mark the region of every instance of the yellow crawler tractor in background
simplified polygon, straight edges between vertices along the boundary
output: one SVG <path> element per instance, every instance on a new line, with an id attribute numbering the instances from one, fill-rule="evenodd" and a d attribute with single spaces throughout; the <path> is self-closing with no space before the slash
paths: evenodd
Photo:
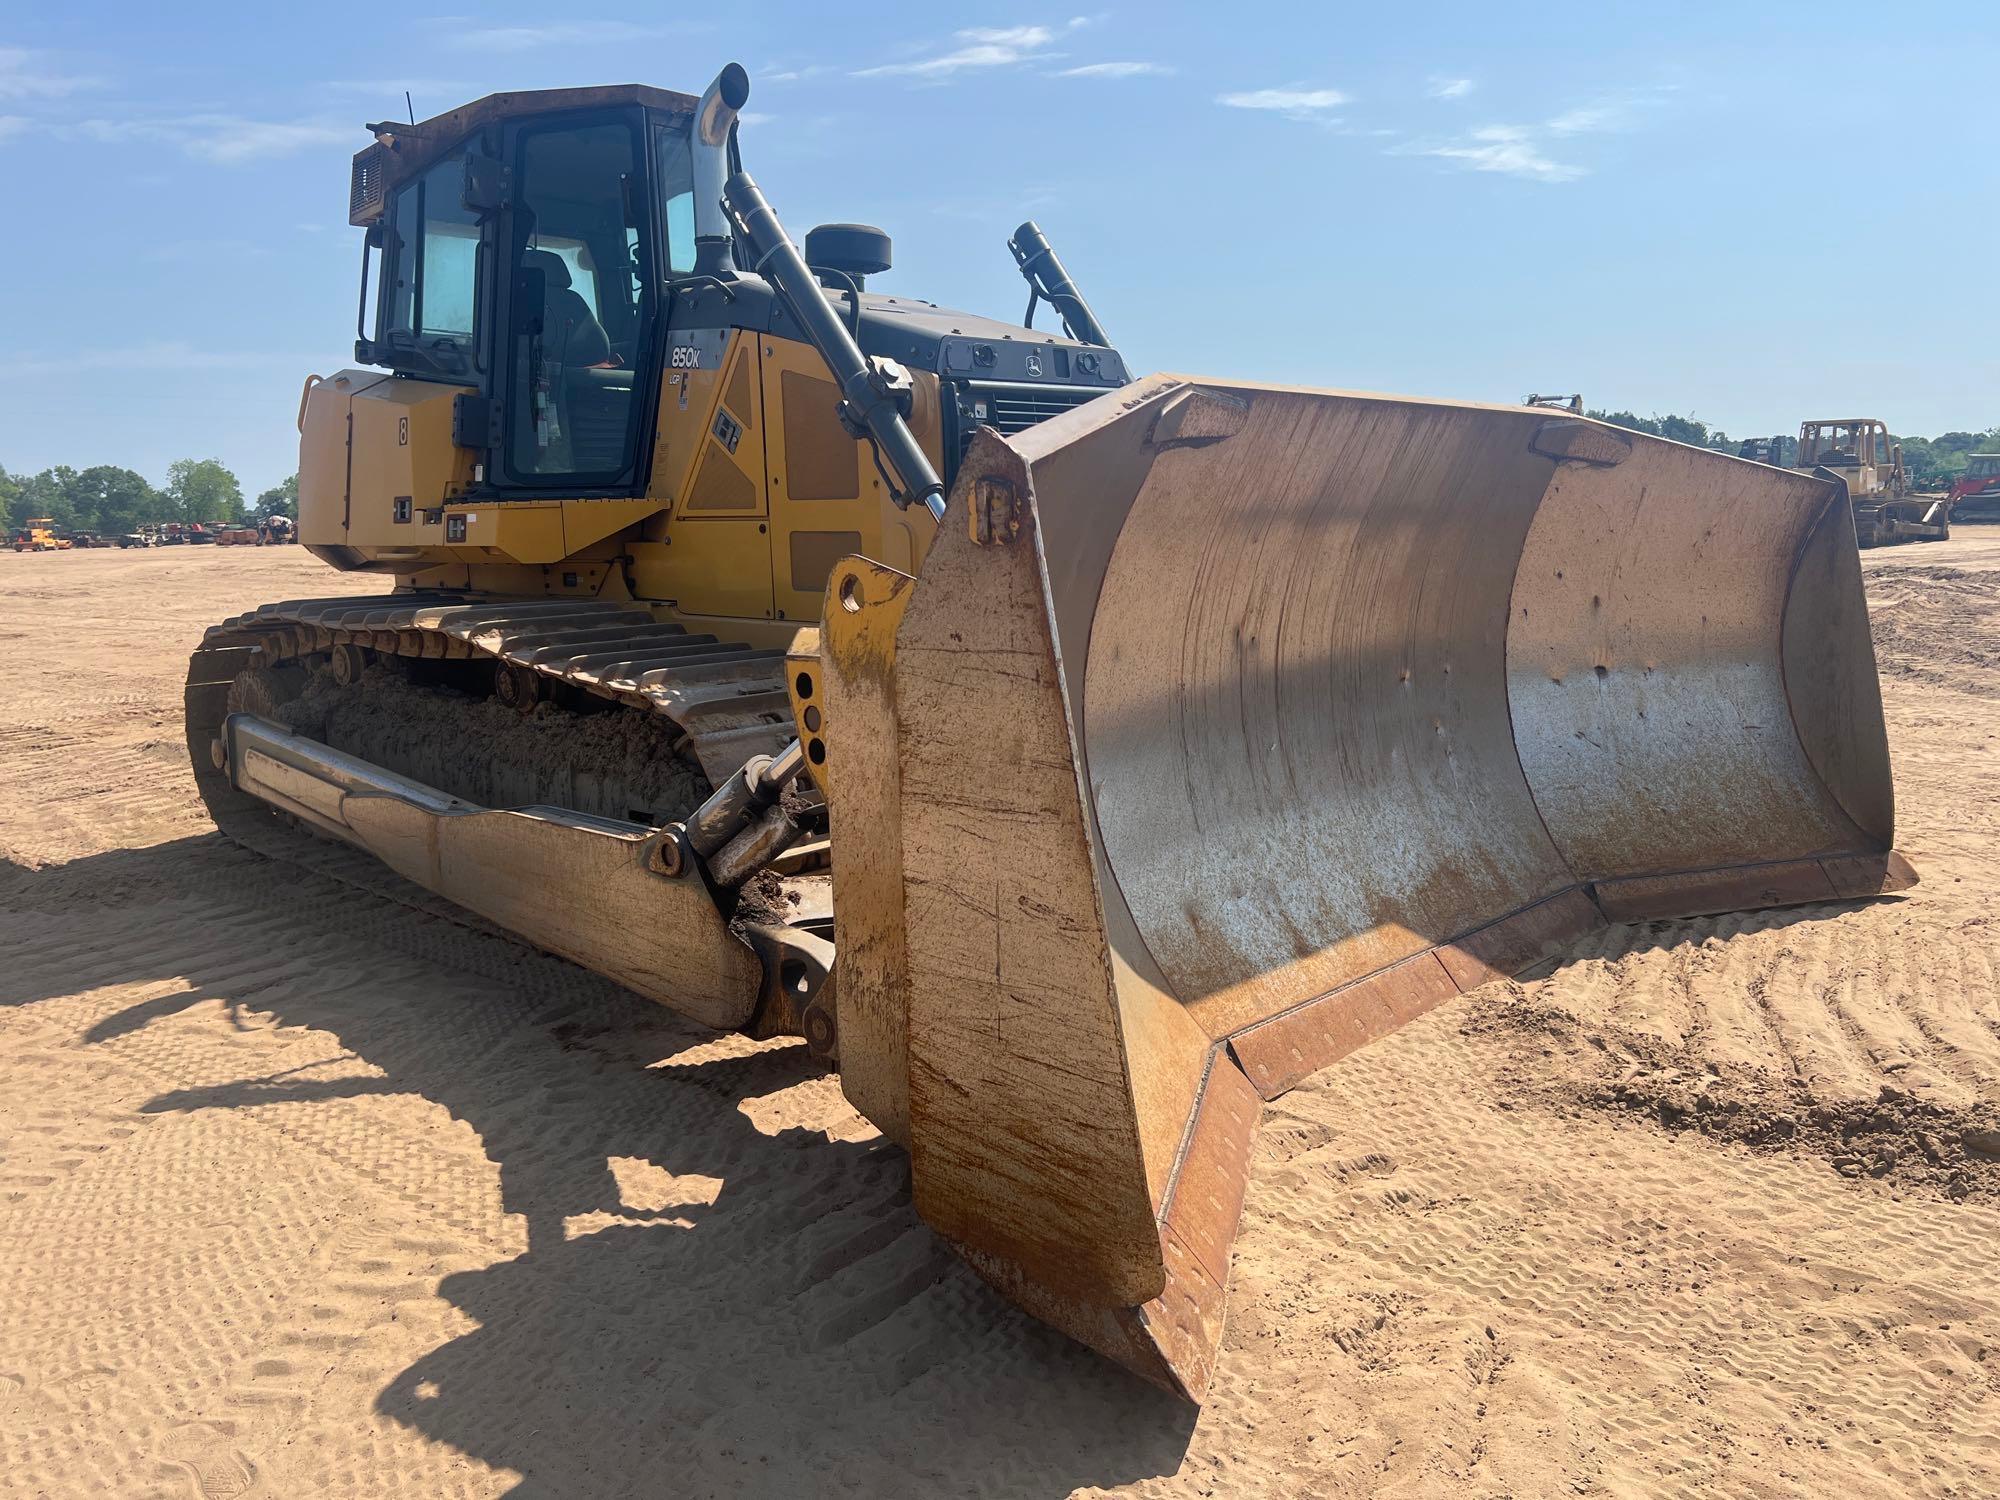
<path id="1" fill-rule="evenodd" d="M 1858 545 L 1865 548 L 1907 541 L 1949 540 L 1952 503 L 1948 494 L 1914 492 L 1901 450 L 1880 419 L 1816 419 L 1801 424 L 1795 468 L 1838 486 L 1850 503 Z"/>
<path id="2" fill-rule="evenodd" d="M 1883 716 L 1845 496 L 1833 485 L 1554 412 L 1129 373 L 1043 235 L 1024 224 L 1010 245 L 1032 291 L 1023 326 L 869 290 L 891 253 L 879 230 L 828 225 L 794 246 L 738 158 L 735 123 L 749 80 L 732 65 L 698 98 L 635 85 L 493 96 L 418 125 L 380 124 L 352 170 L 351 221 L 366 228 L 359 367 L 309 384 L 301 415 L 300 540 L 332 567 L 382 574 L 380 594 L 271 603 L 211 629 L 189 670 L 186 725 L 198 783 L 221 827 L 254 842 L 278 815 L 366 849 L 417 884 L 710 1026 L 805 1039 L 862 1114 L 908 1150 L 917 1208 L 992 1283 L 1035 1314 L 1189 1400 L 1207 1387 L 1259 1103 L 1446 998 L 1544 959 L 1593 925 L 1858 896 L 1900 887 Z M 1047 300 L 1067 335 L 1031 327 Z"/>

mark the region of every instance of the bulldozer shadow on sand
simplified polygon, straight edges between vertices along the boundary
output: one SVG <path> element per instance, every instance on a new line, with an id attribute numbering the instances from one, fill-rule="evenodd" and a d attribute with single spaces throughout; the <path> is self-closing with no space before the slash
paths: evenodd
<path id="1" fill-rule="evenodd" d="M 400 1237 L 458 1249 L 437 1259 L 488 1263 L 443 1274 L 435 1290 L 477 1326 L 382 1376 L 374 1408 L 385 1418 L 521 1479 L 516 1496 L 620 1493 L 648 1474 L 684 1493 L 950 1493 L 1004 1479 L 1008 1493 L 1059 1495 L 1176 1471 L 1197 1413 L 1025 1315 L 980 1281 L 915 1214 L 904 1153 L 875 1136 L 844 1140 L 788 1119 L 846 1117 L 834 1080 L 795 1043 L 718 1058 L 714 1035 L 558 959 L 430 915 L 335 889 L 330 882 L 206 837 L 89 857 L 38 871 L 0 870 L 0 914 L 78 909 L 72 895 L 91 891 L 109 903 L 83 919 L 100 933 L 9 989 L 16 1006 L 180 978 L 187 987 L 99 1016 L 82 1045 L 109 1047 L 219 1002 L 230 1035 L 301 1027 L 323 1035 L 306 1053 L 349 1057 L 337 1078 L 310 1064 L 136 1096 L 148 1115 L 251 1109 L 297 1143 L 335 1142 L 366 1185 L 432 1182 L 408 1213 L 364 1227 L 379 1246 Z M 477 1156 L 408 1170 L 436 1112 L 399 1110 L 354 1128 L 353 1100 L 416 1095 L 476 1134 Z M 700 1184 L 691 1202 L 633 1209 L 613 1169 L 637 1163 L 644 1174 Z M 497 1164 L 505 1233 L 478 1235 L 494 1223 L 488 1162 Z M 337 1232 L 320 1275 L 334 1281 L 350 1274 Z M 317 1289 L 293 1287 L 295 1322 Z"/>
<path id="2" fill-rule="evenodd" d="M 1035 1321 L 990 1289 L 919 1219 L 910 1201 L 907 1158 L 876 1136 L 832 1136 L 818 1123 L 845 1114 L 834 1084 L 797 1044 L 746 1052 L 592 975 L 505 938 L 383 900 L 334 899 L 333 880 L 205 837 L 0 874 L 0 915 L 60 909 L 94 920 L 76 898 L 93 895 L 102 938 L 72 948 L 59 970 L 26 969 L 12 990 L 16 1005 L 180 978 L 187 988 L 100 1016 L 83 1043 L 102 1047 L 218 1001 L 235 1028 L 326 1033 L 350 1063 L 334 1078 L 314 1064 L 157 1092 L 140 1107 L 152 1115 L 255 1109 L 306 1145 L 343 1101 L 411 1095 L 438 1106 L 477 1135 L 478 1158 L 408 1170 L 429 1123 L 405 1113 L 363 1127 L 323 1125 L 369 1185 L 435 1179 L 435 1202 L 373 1232 L 462 1247 L 445 1259 L 488 1263 L 443 1274 L 436 1291 L 477 1325 L 384 1377 L 374 1409 L 395 1423 L 521 1479 L 516 1496 L 619 1492 L 639 1475 L 670 1476 L 682 1492 L 796 1493 L 802 1485 L 883 1494 L 947 1494 L 972 1483 L 1052 1495 L 1172 1473 L 1181 1465 L 1197 1413 Z M 707 1187 L 681 1201 L 633 1208 L 614 1169 L 620 1162 Z M 498 1165 L 501 1212 L 525 1220 L 527 1249 L 493 1235 L 487 1161 Z M 1849 902 L 1763 913 L 1771 926 L 1822 919 Z M 1674 945 L 1687 924 L 1660 923 L 1650 941 Z M 1543 975 L 1571 960 L 1557 953 L 1532 971 Z M 192 917 L 220 897 L 228 916 Z"/>

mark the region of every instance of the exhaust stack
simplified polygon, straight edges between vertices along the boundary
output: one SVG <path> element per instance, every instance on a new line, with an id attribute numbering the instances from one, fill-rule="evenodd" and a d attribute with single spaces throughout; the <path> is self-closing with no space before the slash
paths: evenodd
<path id="1" fill-rule="evenodd" d="M 732 236 L 729 219 L 722 205 L 724 186 L 729 174 L 729 142 L 739 114 L 749 97 L 750 85 L 746 69 L 733 62 L 722 69 L 699 99 L 693 131 L 693 163 L 696 240 L 695 274 L 728 277 L 733 271 L 730 249 Z"/>

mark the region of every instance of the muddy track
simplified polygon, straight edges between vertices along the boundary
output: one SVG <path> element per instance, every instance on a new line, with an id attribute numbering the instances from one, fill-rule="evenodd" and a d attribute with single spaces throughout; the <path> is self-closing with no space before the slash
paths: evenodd
<path id="1" fill-rule="evenodd" d="M 517 601 L 440 591 L 411 591 L 387 595 L 298 600 L 264 605 L 210 628 L 189 662 L 185 711 L 191 762 L 206 797 L 214 787 L 210 745 L 231 702 L 227 686 L 246 668 L 304 661 L 332 665 L 343 684 L 353 682 L 371 660 L 491 664 L 496 690 L 524 709 L 558 692 L 600 698 L 667 720 L 682 734 L 690 757 L 718 784 L 753 754 L 775 754 L 793 737 L 781 651 L 722 641 L 655 618 L 644 606 L 597 601 Z"/>

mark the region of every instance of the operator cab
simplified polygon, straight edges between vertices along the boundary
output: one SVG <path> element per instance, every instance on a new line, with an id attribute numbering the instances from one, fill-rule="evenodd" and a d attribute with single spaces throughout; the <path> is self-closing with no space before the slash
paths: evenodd
<path id="1" fill-rule="evenodd" d="M 420 125 L 371 125 L 378 142 L 355 159 L 351 221 L 368 228 L 357 358 L 403 375 L 476 388 L 455 414 L 455 439 L 488 452 L 483 482 L 491 490 L 630 494 L 641 483 L 649 398 L 657 389 L 655 321 L 662 315 L 663 281 L 694 268 L 694 220 L 690 130 L 696 103 L 693 97 L 638 85 L 492 96 Z"/>
<path id="2" fill-rule="evenodd" d="M 1871 419 L 1808 421 L 1801 426 L 1797 463 L 1799 467 L 1823 466 L 1837 468 L 1868 467 L 1890 463 L 1890 440 L 1884 423 Z"/>
<path id="3" fill-rule="evenodd" d="M 375 143 L 354 157 L 349 221 L 366 229 L 356 359 L 408 379 L 465 388 L 452 404 L 452 444 L 481 455 L 468 494 L 503 499 L 633 497 L 647 495 L 663 388 L 685 369 L 708 368 L 734 329 L 803 339 L 796 315 L 738 247 L 721 203 L 725 174 L 738 165 L 731 101 L 714 131 L 701 127 L 701 112 L 726 82 L 747 95 L 747 77 L 729 68 L 704 98 L 634 84 L 493 95 L 418 124 L 374 123 Z M 868 290 L 866 277 L 889 268 L 889 237 L 868 225 L 826 225 L 805 236 L 810 266 L 864 355 L 936 377 L 939 466 L 947 484 L 979 425 L 1012 434 L 1127 382 L 1126 369 L 1038 227 L 1024 223 L 1009 244 L 1032 292 L 1023 327 Z M 1039 302 L 1059 312 L 1066 337 L 1031 327 Z"/>

